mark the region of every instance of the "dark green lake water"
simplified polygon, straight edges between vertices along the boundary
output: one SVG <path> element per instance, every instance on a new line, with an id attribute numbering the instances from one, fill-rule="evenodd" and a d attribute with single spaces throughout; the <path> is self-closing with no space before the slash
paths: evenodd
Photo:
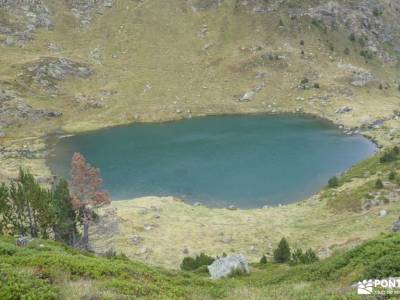
<path id="1" fill-rule="evenodd" d="M 223 116 L 196 118 L 190 120 L 158 124 L 136 124 L 129 126 L 109 129 L 62 139 L 56 144 L 53 155 L 49 160 L 50 166 L 56 174 L 67 177 L 69 173 L 70 160 L 74 152 L 81 152 L 91 164 L 100 168 L 107 189 L 115 200 L 154 195 L 163 196 L 179 196 L 191 202 L 198 201 L 206 205 L 220 207 L 232 204 L 243 208 L 258 207 L 295 202 L 313 194 L 325 185 L 330 177 L 341 172 L 374 153 L 375 145 L 362 136 L 347 136 L 334 127 L 320 120 L 303 117 L 285 116 L 245 115 L 247 116 Z"/>

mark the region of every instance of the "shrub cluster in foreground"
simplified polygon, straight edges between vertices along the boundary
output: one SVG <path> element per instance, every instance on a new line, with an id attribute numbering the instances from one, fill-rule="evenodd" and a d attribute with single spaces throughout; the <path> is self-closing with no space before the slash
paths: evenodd
<path id="1" fill-rule="evenodd" d="M 71 290 L 66 290 L 66 283 L 84 281 L 92 288 L 74 291 L 86 299 L 133 299 L 137 298 L 152 299 L 186 299 L 199 295 L 208 299 L 230 299 L 232 289 L 244 289 L 248 291 L 258 291 L 260 287 L 265 287 L 266 292 L 276 289 L 284 289 L 286 293 L 289 285 L 296 282 L 312 282 L 311 286 L 321 286 L 318 296 L 327 292 L 323 287 L 340 285 L 346 287 L 359 280 L 373 278 L 400 277 L 400 234 L 389 234 L 367 242 L 346 252 L 338 253 L 329 258 L 309 264 L 270 264 L 264 268 L 259 268 L 259 263 L 252 266 L 259 269 L 247 276 L 240 276 L 232 280 L 228 279 L 216 281 L 206 280 L 207 275 L 200 273 L 173 271 L 167 271 L 161 268 L 151 267 L 112 254 L 109 258 L 96 256 L 92 253 L 78 250 L 53 241 L 35 239 L 25 248 L 16 247 L 14 238 L 0 236 L 0 300 L 23 299 L 68 299 Z M 305 298 L 304 290 L 299 290 L 296 296 Z M 343 294 L 335 295 L 344 298 Z M 337 293 L 343 293 L 342 289 Z M 309 299 L 316 297 L 305 297 Z"/>

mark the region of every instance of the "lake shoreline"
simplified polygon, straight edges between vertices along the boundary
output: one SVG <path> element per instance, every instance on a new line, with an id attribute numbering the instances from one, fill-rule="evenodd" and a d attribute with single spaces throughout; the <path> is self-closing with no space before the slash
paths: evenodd
<path id="1" fill-rule="evenodd" d="M 222 114 L 224 115 L 215 114 L 203 117 L 193 117 L 192 120 L 199 120 L 207 118 L 220 117 L 242 117 L 246 118 L 253 117 L 265 117 L 267 118 L 272 116 L 278 119 L 283 118 L 302 118 L 311 120 L 315 120 L 335 129 L 347 135 L 365 137 L 372 142 L 374 149 L 372 155 L 378 150 L 377 144 L 367 136 L 360 133 L 352 133 L 350 134 L 344 130 L 341 125 L 336 124 L 331 120 L 323 118 L 313 114 L 297 113 L 275 113 L 271 114 L 267 113 L 252 113 L 250 114 Z M 136 124 L 152 124 L 177 123 L 185 121 L 185 119 L 178 120 L 169 120 L 165 122 L 136 122 L 119 126 L 101 129 L 94 131 L 83 132 L 74 134 L 69 134 L 62 132 L 48 136 L 47 141 L 48 154 L 46 158 L 46 166 L 55 174 L 50 163 L 49 164 L 50 159 L 54 153 L 56 143 L 66 137 L 82 137 L 89 134 L 96 133 L 105 133 L 109 130 L 117 128 L 125 128 L 134 126 Z M 172 196 L 183 199 L 185 202 L 193 204 L 197 202 L 210 208 L 218 208 L 231 206 L 236 208 L 237 207 L 241 209 L 262 209 L 262 207 L 266 205 L 271 206 L 285 205 L 284 199 L 273 204 L 267 203 L 262 204 L 256 206 L 244 207 L 237 206 L 234 202 L 232 203 L 226 202 L 226 205 L 211 205 L 207 204 L 207 200 L 198 197 L 193 198 L 190 200 L 183 195 L 179 195 L 172 193 L 168 193 L 158 194 L 155 190 L 157 196 Z M 296 203 L 308 198 L 314 194 L 320 192 L 320 187 L 307 196 L 300 196 L 289 203 Z M 155 194 L 149 193 L 138 193 L 142 195 L 128 197 L 131 198 L 142 197 Z M 119 197 L 117 201 L 128 198 L 126 195 Z M 347 168 L 340 172 L 340 173 L 345 172 Z"/>

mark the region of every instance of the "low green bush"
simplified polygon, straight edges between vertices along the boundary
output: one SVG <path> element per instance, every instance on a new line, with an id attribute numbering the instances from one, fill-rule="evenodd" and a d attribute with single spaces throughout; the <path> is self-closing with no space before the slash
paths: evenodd
<path id="1" fill-rule="evenodd" d="M 400 149 L 399 147 L 395 146 L 393 148 L 384 152 L 380 158 L 380 162 L 382 163 L 386 163 L 394 161 L 396 161 L 399 159 Z"/>
<path id="2" fill-rule="evenodd" d="M 384 187 L 383 183 L 381 179 L 377 179 L 375 182 L 375 188 L 378 189 L 382 189 Z"/>
<path id="3" fill-rule="evenodd" d="M 372 278 L 377 278 L 379 279 L 391 277 L 400 277 L 400 251 L 396 253 L 391 253 L 383 256 L 378 259 L 368 266 L 365 272 L 365 277 L 369 279 Z"/>
<path id="4" fill-rule="evenodd" d="M 182 262 L 180 266 L 182 270 L 188 271 L 192 271 L 197 269 L 203 266 L 207 266 L 212 264 L 213 263 L 215 259 L 214 258 L 203 253 L 201 253 L 201 254 L 195 257 L 185 257 Z"/>
<path id="5" fill-rule="evenodd" d="M 309 249 L 305 252 L 303 252 L 303 250 L 299 248 L 293 251 L 291 257 L 291 264 L 295 265 L 296 264 L 310 264 L 319 260 L 316 254 L 312 249 Z"/>
<path id="6" fill-rule="evenodd" d="M 42 279 L 16 272 L 15 267 L 5 264 L 0 264 L 0 299 L 5 300 L 25 299 L 46 300 L 59 299 L 59 293 L 58 289 L 51 285 L 49 281 L 45 279 Z"/>
<path id="7" fill-rule="evenodd" d="M 328 181 L 328 187 L 331 188 L 335 188 L 339 186 L 339 181 L 337 177 L 335 176 L 331 177 Z"/>
<path id="8" fill-rule="evenodd" d="M 262 264 L 267 264 L 267 258 L 264 254 L 261 258 L 259 263 Z"/>

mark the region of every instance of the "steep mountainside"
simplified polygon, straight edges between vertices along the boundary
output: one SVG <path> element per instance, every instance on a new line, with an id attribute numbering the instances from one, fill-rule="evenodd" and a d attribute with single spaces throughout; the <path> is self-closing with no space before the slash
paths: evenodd
<path id="1" fill-rule="evenodd" d="M 324 117 L 350 128 L 362 127 L 383 143 L 390 138 L 397 138 L 397 133 L 376 129 L 386 122 L 390 128 L 399 126 L 393 120 L 399 107 L 400 5 L 397 1 L 380 0 L 347 1 L 241 0 L 170 0 L 166 1 L 134 0 L 82 0 L 78 1 L 60 0 L 9 1 L 0 1 L 0 136 L 4 148 L 1 152 L 2 169 L 1 174 L 5 178 L 15 173 L 15 166 L 22 162 L 31 164 L 41 175 L 45 174 L 43 160 L 43 135 L 53 132 L 77 132 L 136 121 L 155 121 L 185 118 L 205 114 L 265 112 L 305 112 Z M 39 159 L 26 161 L 27 156 Z"/>

